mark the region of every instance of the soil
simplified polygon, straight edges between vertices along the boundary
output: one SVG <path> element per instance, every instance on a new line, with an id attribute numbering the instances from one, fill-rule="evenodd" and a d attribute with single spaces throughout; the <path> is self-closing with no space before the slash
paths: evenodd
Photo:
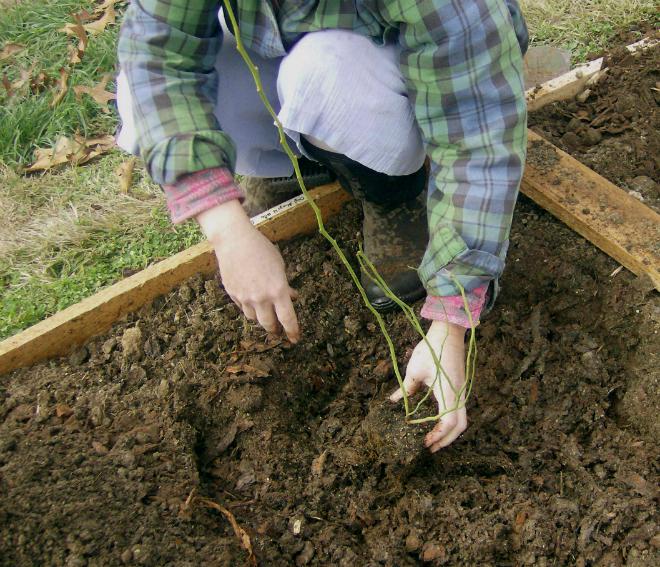
<path id="1" fill-rule="evenodd" d="M 555 144 L 656 210 L 660 212 L 660 45 L 631 55 L 623 46 L 606 55 L 604 67 L 608 70 L 602 79 L 572 100 L 553 104 L 530 116 L 530 127 Z"/>
<path id="2" fill-rule="evenodd" d="M 507 266 L 498 303 L 478 328 L 478 374 L 468 406 L 469 430 L 450 447 L 432 456 L 421 447 L 425 427 L 405 425 L 401 407 L 385 401 L 395 384 L 385 344 L 335 255 L 318 235 L 282 245 L 291 284 L 301 292 L 297 307 L 305 339 L 294 347 L 247 324 L 215 280 L 196 278 L 123 321 L 67 358 L 17 371 L 0 379 L 0 564 L 78 566 L 135 565 L 245 565 L 250 561 L 226 515 L 209 507 L 207 498 L 226 508 L 249 537 L 259 566 L 562 565 L 639 567 L 660 564 L 660 529 L 658 523 L 659 345 L 660 300 L 645 280 L 636 278 L 524 197 L 515 215 Z M 360 214 L 354 202 L 329 225 L 342 247 L 355 253 Z M 402 365 L 417 339 L 399 313 L 386 316 Z"/>

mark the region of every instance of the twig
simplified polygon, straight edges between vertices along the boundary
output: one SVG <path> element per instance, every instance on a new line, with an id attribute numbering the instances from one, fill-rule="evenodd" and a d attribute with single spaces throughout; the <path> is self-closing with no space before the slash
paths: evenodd
<path id="1" fill-rule="evenodd" d="M 210 499 L 202 497 L 195 497 L 194 501 L 202 505 L 220 512 L 230 523 L 241 545 L 248 552 L 248 564 L 252 567 L 257 567 L 257 563 L 252 546 L 250 537 L 247 533 L 238 523 L 234 515 L 225 507 Z"/>

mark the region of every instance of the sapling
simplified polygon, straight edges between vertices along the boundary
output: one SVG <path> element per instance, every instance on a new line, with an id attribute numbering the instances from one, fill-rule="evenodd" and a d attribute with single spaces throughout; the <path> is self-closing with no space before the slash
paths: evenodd
<path id="1" fill-rule="evenodd" d="M 454 282 L 460 291 L 470 325 L 469 343 L 466 358 L 466 380 L 458 391 L 443 369 L 441 362 L 442 346 L 439 355 L 431 345 L 413 309 L 394 294 L 361 249 L 357 255 L 360 265 L 370 279 L 378 285 L 388 298 L 392 299 L 402 310 L 406 318 L 429 348 L 436 368 L 434 381 L 429 387 L 427 392 L 412 410 L 400 370 L 393 341 L 386 327 L 383 317 L 370 303 L 360 279 L 337 242 L 326 230 L 321 211 L 315 201 L 310 196 L 304 182 L 297 158 L 287 141 L 283 126 L 264 92 L 259 71 L 247 52 L 242 41 L 239 26 L 232 7 L 228 0 L 223 0 L 223 4 L 232 25 L 236 43 L 236 48 L 247 66 L 253 78 L 258 95 L 271 117 L 278 131 L 280 144 L 292 163 L 297 181 L 308 205 L 312 208 L 318 225 L 319 233 L 328 241 L 347 270 L 365 305 L 373 315 L 387 344 L 394 372 L 403 396 L 406 422 L 416 424 L 440 420 L 445 415 L 464 407 L 471 392 L 475 372 L 477 351 L 475 327 L 463 286 L 454 277 Z M 447 407 L 442 388 L 440 388 L 444 409 L 431 416 L 420 418 L 413 418 L 432 392 L 435 384 L 443 379 L 447 380 L 452 390 L 456 395 L 456 404 L 452 407 Z"/>

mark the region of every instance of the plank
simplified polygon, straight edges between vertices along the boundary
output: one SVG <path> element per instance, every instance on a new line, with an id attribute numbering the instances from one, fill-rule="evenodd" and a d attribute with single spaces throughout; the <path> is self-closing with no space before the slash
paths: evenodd
<path id="1" fill-rule="evenodd" d="M 207 241 L 179 253 L 109 287 L 0 343 L 0 374 L 50 358 L 67 354 L 76 346 L 82 344 L 90 338 L 106 331 L 121 317 L 140 308 L 160 295 L 167 293 L 184 281 L 198 273 L 211 274 L 217 270 L 217 264 L 212 247 Z M 313 212 L 301 195 L 251 219 L 253 224 L 272 241 L 280 241 L 315 231 L 317 224 Z M 326 219 L 339 211 L 350 197 L 335 183 L 314 189 L 310 192 Z"/>
<path id="2" fill-rule="evenodd" d="M 579 66 L 568 72 L 527 91 L 526 95 L 528 111 L 532 112 L 554 102 L 570 99 L 585 90 L 592 79 L 601 71 L 604 59 L 603 57 Z M 631 52 L 642 50 L 657 44 L 659 40 L 649 39 L 644 39 L 626 47 Z"/>
<path id="3" fill-rule="evenodd" d="M 650 277 L 656 289 L 660 290 L 660 215 L 615 185 L 535 133 L 529 130 L 528 156 L 521 191 L 628 269 L 637 275 Z"/>

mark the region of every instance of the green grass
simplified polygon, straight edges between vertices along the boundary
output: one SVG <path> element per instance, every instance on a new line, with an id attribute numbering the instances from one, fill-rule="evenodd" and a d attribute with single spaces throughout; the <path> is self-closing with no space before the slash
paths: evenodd
<path id="1" fill-rule="evenodd" d="M 606 49 L 616 34 L 634 24 L 646 23 L 658 27 L 658 0 L 519 0 L 527 19 L 531 39 L 534 44 L 550 44 L 569 50 L 575 62 L 582 62 L 591 54 Z"/>
<path id="2" fill-rule="evenodd" d="M 0 14 L 0 47 L 9 42 L 23 44 L 27 49 L 10 59 L 0 62 L 0 74 L 6 74 L 10 82 L 19 77 L 21 71 L 34 67 L 36 73 L 42 71 L 52 79 L 57 80 L 61 67 L 70 70 L 69 91 L 56 108 L 50 108 L 54 90 L 50 88 L 38 93 L 30 93 L 27 87 L 9 99 L 5 90 L 0 86 L 0 162 L 13 166 L 30 162 L 36 147 L 49 147 L 59 135 L 78 132 L 85 136 L 114 131 L 117 121 L 114 113 L 105 114 L 88 95 L 77 99 L 71 87 L 78 85 L 95 86 L 105 73 L 115 73 L 118 24 L 109 26 L 98 36 L 90 37 L 81 64 L 71 65 L 67 45 L 77 45 L 77 41 L 58 30 L 73 20 L 71 14 L 86 9 L 91 12 L 95 4 L 88 0 L 33 0 L 21 2 Z"/>
<path id="3" fill-rule="evenodd" d="M 57 107 L 50 108 L 53 90 L 36 93 L 23 92 L 9 99 L 0 85 L 0 340 L 74 303 L 131 273 L 201 240 L 201 235 L 194 222 L 175 228 L 169 223 L 161 190 L 148 180 L 139 163 L 129 196 L 120 192 L 115 171 L 126 156 L 118 151 L 78 168 L 67 167 L 39 175 L 21 176 L 18 167 L 30 163 L 36 147 L 50 147 L 59 136 L 77 132 L 85 136 L 113 133 L 118 122 L 114 112 L 107 114 L 88 96 L 78 101 L 71 89 Z M 26 50 L 9 60 L 0 62 L 0 74 L 12 80 L 31 67 L 56 79 L 62 66 L 70 71 L 69 85 L 96 85 L 106 73 L 115 72 L 118 22 L 90 40 L 81 64 L 71 66 L 67 46 L 78 42 L 58 30 L 72 20 L 70 14 L 92 9 L 95 3 L 89 0 L 0 0 L 0 50 L 8 41 L 26 45 Z M 656 0 L 521 0 L 534 43 L 554 44 L 571 50 L 574 60 L 583 60 L 588 53 L 603 49 L 618 31 L 635 22 L 657 22 Z M 116 4 L 118 17 L 124 9 Z"/>
<path id="4" fill-rule="evenodd" d="M 47 265 L 41 277 L 33 276 L 23 280 L 22 275 L 0 259 L 0 280 L 5 289 L 0 306 L 0 337 L 5 337 L 39 321 L 51 314 L 81 300 L 106 286 L 115 282 L 128 272 L 132 273 L 146 267 L 155 260 L 170 256 L 200 240 L 200 236 L 194 224 L 186 224 L 175 231 L 163 209 L 154 209 L 152 218 L 147 222 L 138 235 L 123 231 L 120 226 L 104 231 L 93 231 L 75 248 L 65 248 Z"/>

